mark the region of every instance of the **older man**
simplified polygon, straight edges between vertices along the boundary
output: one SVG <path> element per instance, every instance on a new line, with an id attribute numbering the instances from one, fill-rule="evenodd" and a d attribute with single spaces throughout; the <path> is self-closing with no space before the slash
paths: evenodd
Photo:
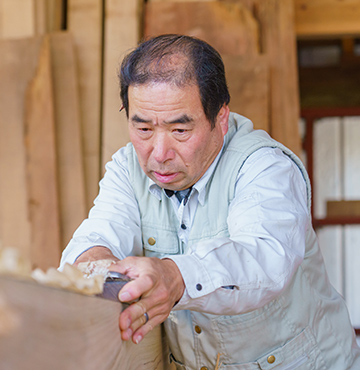
<path id="1" fill-rule="evenodd" d="M 135 279 L 120 291 L 119 298 L 123 303 L 138 299 L 120 314 L 119 324 L 123 340 L 131 339 L 137 344 L 155 326 L 164 321 L 172 359 L 178 369 L 213 369 L 219 355 L 225 369 L 360 369 L 360 354 L 343 300 L 329 283 L 310 218 L 310 186 L 304 166 L 292 152 L 262 131 L 253 130 L 251 121 L 228 110 L 229 96 L 221 56 L 210 46 L 199 39 L 178 35 L 163 35 L 142 43 L 123 60 L 120 73 L 121 97 L 128 119 L 131 143 L 115 153 L 100 184 L 100 192 L 89 215 L 76 232 L 64 252 L 61 264 L 111 258 L 117 262 L 112 268 Z"/>

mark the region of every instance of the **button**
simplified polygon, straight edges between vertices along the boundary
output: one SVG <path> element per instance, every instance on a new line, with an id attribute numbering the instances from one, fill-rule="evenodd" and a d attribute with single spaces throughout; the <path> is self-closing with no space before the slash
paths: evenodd
<path id="1" fill-rule="evenodd" d="M 148 240 L 149 245 L 154 245 L 156 243 L 156 239 L 154 237 L 150 237 Z"/>
<path id="2" fill-rule="evenodd" d="M 200 334 L 202 331 L 200 326 L 196 325 L 195 328 L 195 332 L 198 334 Z"/>
<path id="3" fill-rule="evenodd" d="M 271 355 L 267 358 L 267 362 L 270 364 L 274 363 L 275 361 L 275 356 Z"/>
<path id="4" fill-rule="evenodd" d="M 203 366 L 203 368 L 202 366 L 200 370 L 207 370 L 209 369 L 205 366 Z"/>
<path id="5" fill-rule="evenodd" d="M 181 228 L 184 230 L 187 228 L 185 224 L 183 224 L 185 223 L 181 224 Z"/>
<path id="6" fill-rule="evenodd" d="M 203 290 L 202 289 L 202 285 L 198 283 L 196 286 L 196 289 L 199 291 Z"/>

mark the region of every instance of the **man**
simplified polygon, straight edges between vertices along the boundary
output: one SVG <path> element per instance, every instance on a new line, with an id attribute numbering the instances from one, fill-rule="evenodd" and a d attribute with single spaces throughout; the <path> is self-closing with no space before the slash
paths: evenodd
<path id="1" fill-rule="evenodd" d="M 114 269 L 135 279 L 120 290 L 119 299 L 123 302 L 139 300 L 121 312 L 119 322 L 122 338 L 139 343 L 152 328 L 164 321 L 172 359 L 178 369 L 214 369 L 218 355 L 226 369 L 360 369 L 360 354 L 342 297 L 329 284 L 310 218 L 310 187 L 306 171 L 297 156 L 262 131 L 254 131 L 250 120 L 228 111 L 229 96 L 221 57 L 211 46 L 197 39 L 178 35 L 163 35 L 144 42 L 124 59 L 120 73 L 121 97 L 128 119 L 131 143 L 115 153 L 100 184 L 100 192 L 87 220 L 82 223 L 64 252 L 61 264 L 103 259 L 115 260 Z"/>

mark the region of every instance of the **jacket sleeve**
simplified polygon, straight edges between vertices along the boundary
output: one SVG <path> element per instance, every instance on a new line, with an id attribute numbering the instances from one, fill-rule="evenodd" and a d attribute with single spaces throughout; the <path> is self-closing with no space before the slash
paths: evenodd
<path id="1" fill-rule="evenodd" d="M 115 256 L 121 259 L 131 255 L 142 255 L 142 246 L 139 209 L 130 183 L 128 174 L 127 159 L 123 148 L 113 155 L 112 160 L 106 166 L 106 172 L 103 178 L 100 182 L 100 189 L 99 194 L 95 200 L 93 208 L 89 211 L 89 217 L 85 219 L 75 232 L 71 240 L 63 252 L 60 267 L 61 270 L 66 262 L 72 264 L 81 253 L 94 246 L 103 246 L 109 248 Z"/>

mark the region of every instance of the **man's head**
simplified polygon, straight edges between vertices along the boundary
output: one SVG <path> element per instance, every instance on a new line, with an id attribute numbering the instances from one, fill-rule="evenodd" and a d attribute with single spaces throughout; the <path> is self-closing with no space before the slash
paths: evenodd
<path id="1" fill-rule="evenodd" d="M 195 184 L 207 170 L 220 151 L 223 144 L 223 139 L 228 129 L 229 108 L 228 107 L 229 95 L 227 90 L 223 64 L 219 55 L 214 49 L 202 41 L 184 36 L 167 35 L 158 37 L 142 44 L 126 58 L 122 64 L 120 79 L 121 83 L 121 94 L 128 118 L 130 138 L 138 157 L 139 163 L 145 174 L 161 187 L 171 190 L 183 190 Z"/>
<path id="2" fill-rule="evenodd" d="M 122 63 L 120 73 L 120 79 L 121 97 L 127 116 L 129 112 L 128 87 L 132 86 L 158 82 L 164 82 L 181 87 L 187 85 L 194 84 L 198 86 L 201 100 L 205 115 L 213 127 L 217 115 L 221 107 L 229 103 L 230 97 L 226 83 L 224 67 L 222 60 L 219 54 L 215 49 L 205 42 L 196 38 L 182 35 L 162 35 L 148 40 L 142 43 L 133 51 L 125 57 Z"/>

